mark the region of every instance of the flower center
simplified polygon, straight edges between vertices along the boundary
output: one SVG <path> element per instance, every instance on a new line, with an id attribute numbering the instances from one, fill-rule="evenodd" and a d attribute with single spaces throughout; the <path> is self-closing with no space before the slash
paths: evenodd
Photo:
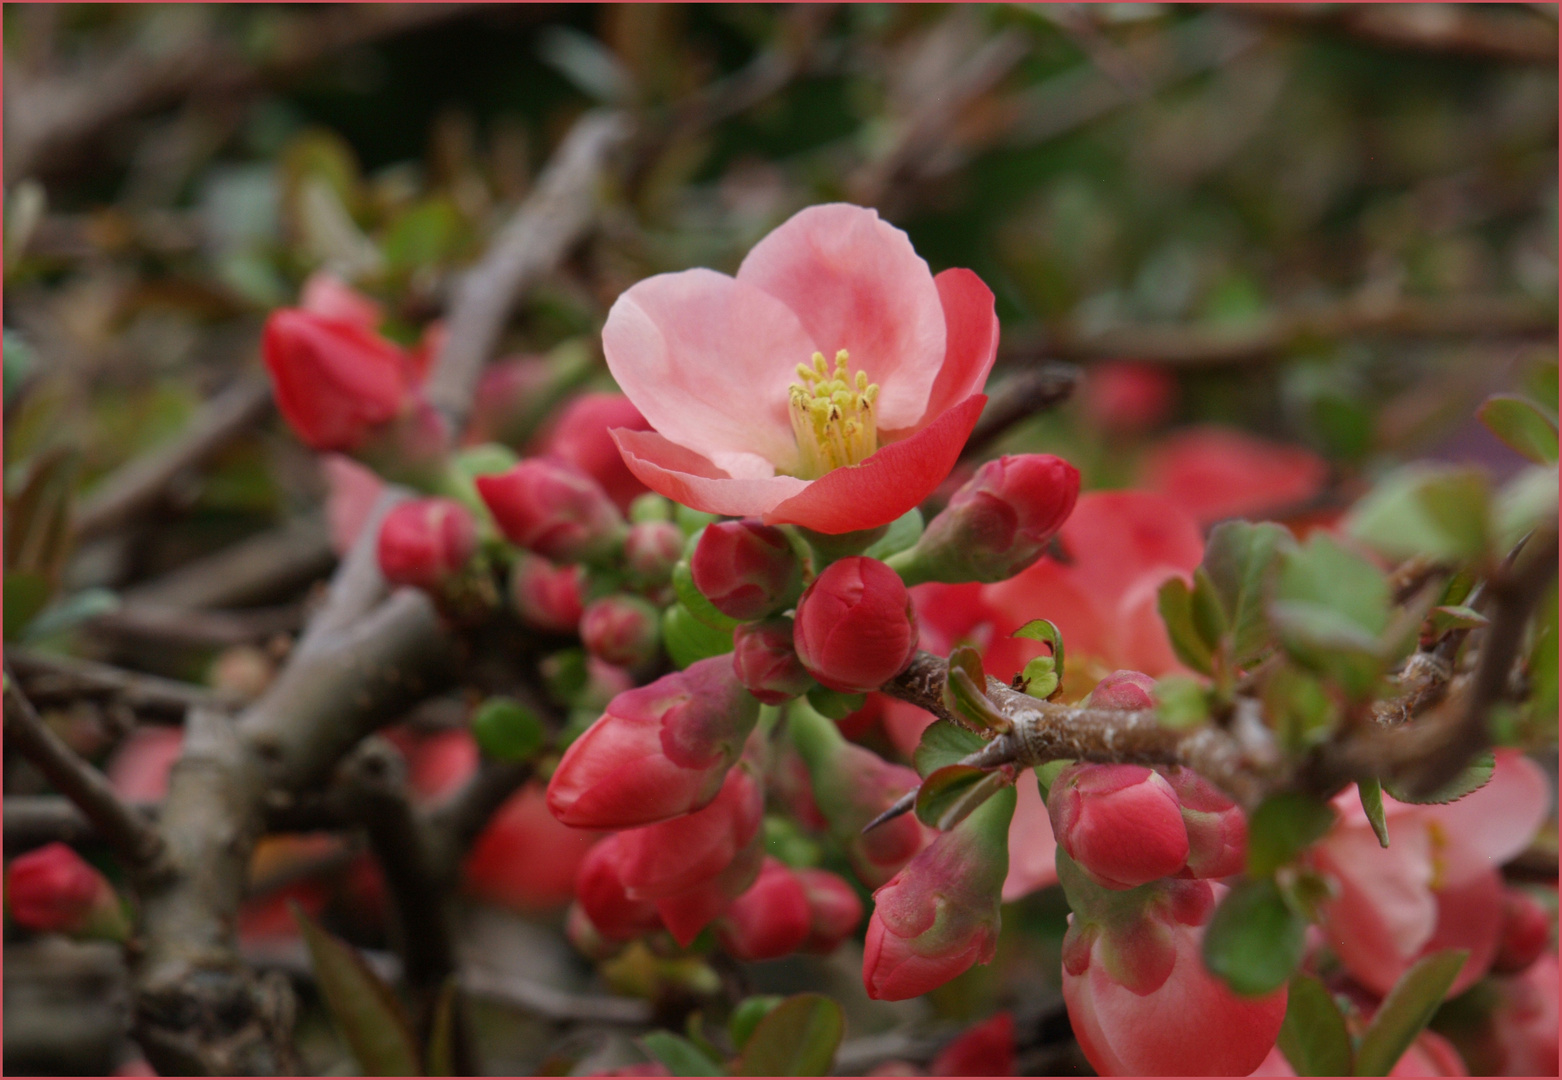
<path id="1" fill-rule="evenodd" d="M 791 422 L 801 458 L 799 476 L 805 479 L 815 479 L 836 468 L 858 464 L 877 450 L 877 430 L 874 406 L 879 390 L 878 384 L 869 383 L 866 372 L 859 370 L 852 377 L 848 371 L 849 353 L 843 348 L 837 352 L 833 372 L 822 353 L 814 352 L 811 367 L 801 363 L 796 368 L 800 381 L 789 388 Z"/>

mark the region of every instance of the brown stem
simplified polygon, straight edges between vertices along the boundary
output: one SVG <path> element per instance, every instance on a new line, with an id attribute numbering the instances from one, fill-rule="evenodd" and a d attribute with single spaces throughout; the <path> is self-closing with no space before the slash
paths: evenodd
<path id="1" fill-rule="evenodd" d="M 28 696 L 36 702 L 67 701 L 84 698 L 117 700 L 135 711 L 179 719 L 192 707 L 232 707 L 240 703 L 232 696 L 200 686 L 132 671 L 88 660 L 21 649 L 10 649 L 6 658 Z"/>
<path id="2" fill-rule="evenodd" d="M 325 523 L 319 516 L 309 516 L 290 521 L 186 564 L 158 578 L 137 585 L 123 594 L 129 609 L 190 610 L 246 606 L 283 597 L 288 590 L 327 573 L 336 561 Z"/>
<path id="3" fill-rule="evenodd" d="M 532 762 L 508 763 L 485 761 L 474 776 L 447 800 L 429 814 L 428 821 L 434 867 L 441 878 L 447 880 L 453 878 L 465 853 L 496 811 L 536 773 Z"/>
<path id="4" fill-rule="evenodd" d="M 1047 364 L 1011 376 L 994 388 L 978 422 L 966 444 L 961 456 L 968 459 L 976 458 L 1003 434 L 1031 417 L 1060 405 L 1071 397 L 1078 384 L 1080 373 L 1076 366 L 1064 364 Z"/>

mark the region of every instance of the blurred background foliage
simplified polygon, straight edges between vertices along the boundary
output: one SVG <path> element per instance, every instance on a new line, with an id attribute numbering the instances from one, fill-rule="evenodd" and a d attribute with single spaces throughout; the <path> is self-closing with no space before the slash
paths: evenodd
<path id="1" fill-rule="evenodd" d="M 1393 463 L 1417 456 L 1479 461 L 1504 474 L 1521 463 L 1472 419 L 1483 396 L 1552 373 L 1540 396 L 1555 402 L 1557 263 L 1557 6 L 1119 5 L 7 5 L 5 9 L 5 405 L 7 633 L 243 692 L 263 683 L 300 616 L 296 598 L 234 589 L 171 627 L 150 614 L 205 556 L 315 520 L 324 489 L 315 461 L 259 403 L 240 411 L 198 469 L 179 469 L 150 517 L 116 518 L 111 498 L 131 468 L 184 439 L 257 374 L 260 322 L 323 265 L 388 305 L 392 334 L 411 343 L 441 314 L 453 283 L 524 196 L 569 124 L 595 105 L 622 106 L 636 119 L 636 140 L 593 235 L 511 320 L 503 352 L 536 352 L 595 335 L 616 295 L 644 275 L 702 264 L 731 272 L 754 242 L 800 207 L 829 199 L 866 203 L 906 230 L 933 267 L 970 266 L 994 289 L 1004 332 L 995 380 L 1047 360 L 1081 363 L 1085 390 L 1066 406 L 1009 432 L 1001 447 L 1045 449 L 1075 459 L 1092 487 L 1134 483 L 1144 449 L 1175 425 L 1219 422 L 1310 447 L 1329 461 L 1336 501 Z M 771 991 L 823 987 L 848 1003 L 850 1036 L 872 1033 L 923 1007 L 963 1020 L 1031 985 L 1027 1009 L 1063 1025 L 1055 994 L 1062 900 L 1048 893 L 1019 907 L 999 960 L 902 1009 L 866 1003 L 849 961 L 774 964 Z M 1151 364 L 1166 407 L 1144 428 L 1117 430 L 1091 411 L 1091 374 L 1103 360 Z M 510 1016 L 484 1039 L 489 1069 L 531 1071 L 579 1056 Z M 560 938 L 531 932 L 520 955 L 541 969 L 570 967 Z M 341 1060 L 316 1016 L 314 1065 Z M 1078 1061 L 1033 1048 L 1031 1068 L 1077 1068 Z"/>

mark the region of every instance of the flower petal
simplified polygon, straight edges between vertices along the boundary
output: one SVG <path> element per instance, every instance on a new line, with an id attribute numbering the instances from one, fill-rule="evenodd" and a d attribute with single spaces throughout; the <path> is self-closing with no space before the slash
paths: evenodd
<path id="1" fill-rule="evenodd" d="M 915 252 L 905 233 L 879 218 L 875 210 L 843 204 L 827 204 L 803 209 L 754 246 L 739 268 L 738 281 L 759 287 L 786 304 L 797 316 L 816 349 L 832 360 L 838 349 L 848 349 L 852 369 L 863 369 L 881 388 L 877 404 L 881 431 L 908 430 L 929 419 L 929 396 L 945 360 L 946 334 L 944 309 L 928 265 Z"/>
<path id="2" fill-rule="evenodd" d="M 764 513 L 766 524 L 798 524 L 822 533 L 836 534 L 874 528 L 891 522 L 920 503 L 949 475 L 987 400 L 984 394 L 970 397 L 909 438 L 882 448 L 858 465 L 835 469 L 807 485 L 805 489 Z"/>
<path id="3" fill-rule="evenodd" d="M 741 517 L 761 516 L 809 487 L 810 482 L 789 476 L 734 478 L 719 469 L 706 458 L 655 433 L 616 429 L 611 433 L 631 472 L 654 491 L 691 508 L 711 513 Z"/>
<path id="4" fill-rule="evenodd" d="M 994 308 L 994 295 L 975 273 L 967 269 L 953 268 L 939 274 L 933 279 L 942 303 L 947 336 L 944 360 L 929 397 L 927 406 L 917 426 L 929 423 L 953 405 L 982 390 L 995 359 L 999 336 L 999 324 Z"/>
<path id="5" fill-rule="evenodd" d="M 788 386 L 796 380 L 795 366 L 808 361 L 815 347 L 797 317 L 782 302 L 753 285 L 704 268 L 651 277 L 626 290 L 613 305 L 602 333 L 607 365 L 622 390 L 655 429 L 670 440 L 730 470 L 726 455 L 756 455 L 785 471 L 795 471 L 797 452 L 789 416 Z"/>
<path id="6" fill-rule="evenodd" d="M 1439 827 L 1441 842 L 1442 880 L 1451 885 L 1499 868 L 1526 848 L 1547 815 L 1550 802 L 1549 785 L 1541 768 L 1517 750 L 1498 750 L 1493 774 L 1487 785 L 1452 803 L 1420 806 L 1421 815 Z"/>

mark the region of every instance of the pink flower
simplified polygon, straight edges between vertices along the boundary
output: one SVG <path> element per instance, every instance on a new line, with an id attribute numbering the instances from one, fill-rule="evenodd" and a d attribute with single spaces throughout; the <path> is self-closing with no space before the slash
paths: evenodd
<path id="1" fill-rule="evenodd" d="M 713 522 L 702 531 L 690 561 L 690 573 L 695 586 L 718 610 L 734 619 L 747 621 L 766 617 L 791 603 L 801 585 L 801 565 L 783 532 L 754 520 Z"/>
<path id="2" fill-rule="evenodd" d="M 625 513 L 633 499 L 646 491 L 646 487 L 631 473 L 614 441 L 611 430 L 646 431 L 651 427 L 632 402 L 620 393 L 586 393 L 576 397 L 566 405 L 543 439 L 541 453 L 573 464 L 593 477 Z"/>
<path id="3" fill-rule="evenodd" d="M 609 829 L 648 825 L 697 810 L 714 800 L 758 716 L 758 703 L 737 683 L 729 654 L 693 663 L 689 668 L 615 696 L 602 717 L 567 749 L 548 786 L 548 805 L 561 822 L 575 827 Z"/>
<path id="4" fill-rule="evenodd" d="M 1099 708 L 1125 710 L 1140 710 L 1154 707 L 1154 679 L 1144 673 L 1119 669 L 1100 681 L 1087 697 L 1084 704 Z"/>
<path id="5" fill-rule="evenodd" d="M 730 955 L 739 960 L 754 961 L 777 958 L 795 952 L 807 941 L 813 925 L 808 895 L 799 877 L 786 864 L 766 856 L 758 877 L 750 887 L 733 901 L 716 927 L 719 940 Z"/>
<path id="6" fill-rule="evenodd" d="M 625 565 L 633 583 L 649 587 L 665 585 L 682 556 L 685 540 L 682 530 L 671 521 L 646 521 L 632 524 L 625 538 L 624 553 Z"/>
<path id="7" fill-rule="evenodd" d="M 383 519 L 377 543 L 377 557 L 381 572 L 390 583 L 436 591 L 453 575 L 461 571 L 476 552 L 477 544 L 476 526 L 471 514 L 461 503 L 449 498 L 438 497 L 412 500 L 398 504 Z"/>
<path id="8" fill-rule="evenodd" d="M 183 729 L 178 727 L 139 726 L 117 748 L 107 766 L 107 777 L 120 797 L 132 803 L 154 803 L 166 797 L 171 769 L 182 753 Z"/>
<path id="9" fill-rule="evenodd" d="M 1377 994 L 1385 994 L 1412 963 L 1434 950 L 1453 947 L 1469 949 L 1471 954 L 1449 994 L 1461 993 L 1489 969 L 1497 953 L 1503 928 L 1503 891 L 1498 868 L 1525 847 L 1545 817 L 1549 803 L 1548 784 L 1539 767 L 1516 751 L 1498 750 L 1496 770 L 1486 786 L 1456 802 L 1440 805 L 1414 805 L 1383 797 L 1391 845 L 1381 849 L 1351 787 L 1333 801 L 1341 818 L 1310 855 L 1316 867 L 1337 882 L 1339 896 L 1321 906 L 1321 922 L 1330 946 L 1356 980 Z"/>
<path id="10" fill-rule="evenodd" d="M 1011 902 L 1057 883 L 1056 858 L 1056 844 L 1046 804 L 1042 798 L 1034 773 L 1026 772 L 1021 774 L 1016 783 L 1017 804 L 1008 839 L 1009 870 L 1001 894 L 1004 902 Z"/>
<path id="11" fill-rule="evenodd" d="M 535 781 L 522 788 L 502 805 L 478 836 L 462 866 L 463 890 L 479 899 L 525 912 L 554 909 L 567 903 L 574 894 L 574 883 L 580 866 L 599 838 L 595 833 L 562 825 L 548 810 L 543 786 Z"/>
<path id="12" fill-rule="evenodd" d="M 1162 365 L 1129 361 L 1109 361 L 1092 366 L 1087 372 L 1080 395 L 1086 414 L 1093 422 L 1110 432 L 1134 432 L 1155 426 L 1167 417 L 1175 403 L 1177 388 L 1175 377 Z"/>
<path id="13" fill-rule="evenodd" d="M 1198 878 L 1223 878 L 1240 872 L 1246 863 L 1247 821 L 1240 808 L 1211 783 L 1192 770 L 1175 766 L 1162 771 L 1178 797 L 1189 843 L 1189 853 L 1183 875 Z"/>
<path id="14" fill-rule="evenodd" d="M 625 941 L 658 928 L 661 924 L 654 902 L 630 897 L 622 879 L 622 834 L 613 834 L 591 848 L 579 866 L 574 884 L 575 893 L 581 909 L 593 928 L 603 937 L 613 941 Z"/>
<path id="15" fill-rule="evenodd" d="M 833 203 L 804 209 L 761 241 L 746 257 L 735 279 L 703 268 L 652 277 L 624 292 L 610 312 L 602 337 L 609 369 L 655 432 L 613 432 L 630 470 L 652 489 L 698 510 L 842 533 L 885 525 L 921 502 L 948 475 L 986 399 L 980 393 L 995 354 L 998 331 L 991 292 L 968 270 L 949 270 L 935 278 L 902 233 L 868 209 Z"/>
<path id="16" fill-rule="evenodd" d="M 385 483 L 373 470 L 342 454 L 324 454 L 321 464 L 328 490 L 325 510 L 332 548 L 339 557 L 346 554 L 369 519 L 385 487 Z"/>
<path id="17" fill-rule="evenodd" d="M 377 330 L 384 317 L 383 309 L 380 304 L 327 271 L 319 270 L 310 275 L 302 287 L 298 306 L 307 312 L 334 320 L 356 324 L 372 332 Z"/>
<path id="18" fill-rule="evenodd" d="M 1074 910 L 1063 946 L 1063 993 L 1073 1031 L 1087 1059 L 1100 1075 L 1242 1076 L 1260 1065 L 1274 1044 L 1285 1013 L 1287 996 L 1283 990 L 1258 998 L 1239 997 L 1205 969 L 1201 955 L 1202 932 L 1224 888 L 1202 881 L 1167 879 L 1125 896 L 1122 904 L 1104 905 L 1098 915 L 1076 900 L 1074 884 L 1061 866 Z"/>
<path id="19" fill-rule="evenodd" d="M 916 653 L 918 640 L 914 609 L 908 591 L 898 574 L 879 560 L 857 555 L 834 562 L 807 588 L 797 606 L 794 627 L 794 644 L 802 664 L 814 678 L 827 687 L 844 692 L 872 691 L 904 669 Z"/>
<path id="20" fill-rule="evenodd" d="M 1130 889 L 1178 872 L 1187 863 L 1189 842 L 1176 793 L 1166 779 L 1146 766 L 1078 763 L 1063 770 L 1051 785 L 1048 806 L 1057 842 L 1093 881 L 1108 889 Z"/>
<path id="21" fill-rule="evenodd" d="M 121 937 L 128 931 L 128 924 L 118 898 L 108 881 L 70 847 L 60 842 L 54 842 L 21 855 L 12 861 L 6 871 L 5 894 L 12 918 L 21 926 L 37 931 Z"/>
<path id="22" fill-rule="evenodd" d="M 641 598 L 623 592 L 599 598 L 585 607 L 579 626 L 582 642 L 592 655 L 611 665 L 635 669 L 655 656 L 660 639 L 660 620 L 658 610 Z"/>
<path id="23" fill-rule="evenodd" d="M 1316 497 L 1327 481 L 1328 467 L 1317 455 L 1303 448 L 1269 441 L 1234 429 L 1207 426 L 1182 430 L 1166 438 L 1148 453 L 1142 467 L 1143 486 L 1166 496 L 1205 526 L 1225 518 L 1269 515 Z"/>
<path id="24" fill-rule="evenodd" d="M 262 355 L 270 373 L 279 410 L 300 438 L 314 449 L 348 451 L 361 447 L 377 429 L 402 415 L 411 405 L 411 394 L 401 349 L 356 322 L 328 318 L 297 309 L 278 309 L 267 319 L 262 340 Z"/>
<path id="25" fill-rule="evenodd" d="M 1526 969 L 1550 949 L 1555 917 L 1528 893 L 1513 887 L 1507 887 L 1504 893 L 1504 909 L 1502 931 L 1499 947 L 1493 966 L 1494 971 L 1505 973 L 1518 973 Z"/>
<path id="26" fill-rule="evenodd" d="M 1013 1014 L 1002 1010 L 985 1022 L 972 1026 L 937 1054 L 930 1066 L 930 1076 L 1015 1076 L 1015 1039 Z"/>

